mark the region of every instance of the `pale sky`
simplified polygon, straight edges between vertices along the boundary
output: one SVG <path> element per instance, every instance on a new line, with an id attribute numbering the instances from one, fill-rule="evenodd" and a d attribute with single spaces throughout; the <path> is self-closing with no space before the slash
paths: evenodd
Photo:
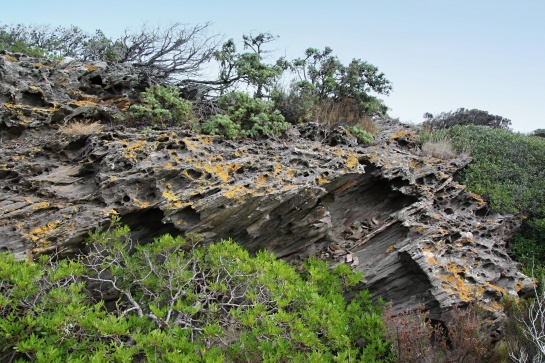
<path id="1" fill-rule="evenodd" d="M 335 0 L 331 1 L 281 0 L 265 2 L 254 0 L 191 0 L 74 1 L 70 0 L 0 0 L 0 24 L 23 24 L 77 25 L 90 33 L 99 28 L 109 37 L 115 37 L 127 28 L 136 29 L 144 22 L 152 26 L 177 22 L 191 24 L 212 22 L 211 31 L 239 41 L 243 33 L 269 32 L 280 37 L 271 46 L 278 56 L 285 55 L 290 59 L 301 56 L 307 47 L 323 48 L 328 45 L 346 65 L 353 58 L 364 60 L 376 65 L 394 85 L 390 96 L 384 98 L 392 116 L 408 122 L 422 122 L 424 112 L 437 113 L 461 108 L 476 108 L 511 119 L 514 131 L 526 132 L 545 127 L 545 0 Z"/>

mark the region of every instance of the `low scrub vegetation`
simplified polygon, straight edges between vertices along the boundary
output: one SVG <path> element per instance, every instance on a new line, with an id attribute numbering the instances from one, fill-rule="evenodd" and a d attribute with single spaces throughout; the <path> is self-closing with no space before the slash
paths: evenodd
<path id="1" fill-rule="evenodd" d="M 71 260 L 56 260 L 43 255 L 36 263 L 17 261 L 7 253 L 0 254 L 0 361 L 51 361 L 96 362 L 114 361 L 193 362 L 245 362 L 249 361 L 340 362 L 352 361 L 379 362 L 387 358 L 390 351 L 380 314 L 382 307 L 372 303 L 366 291 L 348 303 L 342 293 L 357 284 L 362 277 L 343 264 L 332 270 L 327 263 L 312 259 L 304 263 L 302 271 L 296 273 L 294 268 L 266 252 L 260 252 L 253 258 L 231 240 L 203 247 L 197 237 L 185 239 L 166 235 L 143 247 L 130 240 L 128 228 L 114 224 L 111 229 L 90 234 L 87 256 Z"/>

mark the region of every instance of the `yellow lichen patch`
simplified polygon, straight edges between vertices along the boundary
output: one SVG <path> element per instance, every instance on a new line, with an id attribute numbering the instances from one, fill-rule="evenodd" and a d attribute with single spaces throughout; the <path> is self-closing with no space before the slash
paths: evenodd
<path id="1" fill-rule="evenodd" d="M 395 250 L 395 246 L 391 246 L 387 248 L 385 252 L 388 253 L 390 253 L 394 251 Z"/>
<path id="2" fill-rule="evenodd" d="M 29 232 L 28 235 L 29 239 L 34 242 L 43 244 L 42 245 L 42 247 L 46 247 L 43 245 L 47 245 L 50 243 L 44 238 L 46 238 L 50 235 L 52 231 L 58 227 L 59 223 L 59 221 L 52 221 Z"/>
<path id="3" fill-rule="evenodd" d="M 459 273 L 464 271 L 464 269 L 463 267 L 458 265 L 454 263 L 448 263 L 447 266 L 447 270 L 450 272 L 455 273 Z"/>
<path id="4" fill-rule="evenodd" d="M 316 182 L 319 186 L 320 185 L 330 182 L 330 179 L 324 176 L 325 175 L 320 175 L 317 179 L 316 177 Z"/>
<path id="5" fill-rule="evenodd" d="M 127 146 L 126 147 L 126 157 L 132 159 L 136 159 L 137 153 L 144 150 L 145 144 L 146 146 L 146 141 L 142 140 L 131 143 Z"/>
<path id="6" fill-rule="evenodd" d="M 225 182 L 230 179 L 230 174 L 237 171 L 242 165 L 234 163 L 233 164 L 217 163 L 212 163 L 208 164 L 195 164 L 196 167 L 220 179 Z"/>
<path id="7" fill-rule="evenodd" d="M 47 66 L 41 63 L 35 63 L 34 66 L 36 68 L 44 67 Z"/>
<path id="8" fill-rule="evenodd" d="M 484 284 L 488 287 L 492 288 L 494 290 L 499 292 L 506 297 L 507 293 L 506 289 L 500 287 L 492 284 L 488 282 L 484 282 Z"/>
<path id="9" fill-rule="evenodd" d="M 46 201 L 42 201 L 42 202 L 37 203 L 32 207 L 34 211 L 35 210 L 44 209 L 49 207 L 50 205 L 50 203 Z"/>
<path id="10" fill-rule="evenodd" d="M 167 169 L 169 169 L 173 167 L 173 166 L 172 162 L 167 162 L 169 163 L 165 164 L 164 168 Z"/>
<path id="11" fill-rule="evenodd" d="M 13 62 L 17 62 L 17 59 L 14 57 L 6 54 L 2 56 L 8 60 L 8 61 Z"/>
<path id="12" fill-rule="evenodd" d="M 192 151 L 199 150 L 203 150 L 202 146 L 205 145 L 211 145 L 214 138 L 213 136 L 201 135 L 197 135 L 197 140 L 193 140 L 185 138 L 183 140 L 185 144 L 187 149 Z"/>
<path id="13" fill-rule="evenodd" d="M 127 111 L 131 105 L 129 100 L 125 98 L 121 97 L 119 98 L 118 98 L 107 100 L 105 102 L 114 104 L 118 107 L 120 111 Z"/>
<path id="14" fill-rule="evenodd" d="M 413 131 L 403 130 L 399 130 L 391 136 L 391 139 L 396 139 L 404 137 L 408 137 L 415 138 L 416 136 L 414 132 Z"/>
<path id="15" fill-rule="evenodd" d="M 481 207 L 486 205 L 486 201 L 478 194 L 471 192 L 468 193 L 477 201 L 478 207 Z"/>
<path id="16" fill-rule="evenodd" d="M 150 206 L 150 202 L 144 201 L 140 201 L 139 199 L 135 198 L 133 198 L 133 203 L 140 208 L 144 209 L 149 207 Z"/>
<path id="17" fill-rule="evenodd" d="M 239 197 L 248 193 L 248 189 L 242 185 L 239 185 L 234 187 L 224 192 L 224 196 L 227 198 L 232 199 L 238 197 Z"/>
<path id="18" fill-rule="evenodd" d="M 94 71 L 100 68 L 100 67 L 93 65 L 85 65 L 85 68 L 89 71 Z"/>
<path id="19" fill-rule="evenodd" d="M 98 107 L 98 105 L 96 101 L 86 100 L 79 100 L 74 102 L 77 106 L 86 106 L 90 105 L 96 107 Z"/>
<path id="20" fill-rule="evenodd" d="M 428 262 L 429 264 L 433 264 L 433 265 L 437 264 L 437 260 L 432 256 L 431 256 L 429 257 L 428 258 Z"/>
<path id="21" fill-rule="evenodd" d="M 357 156 L 354 154 L 350 153 L 347 157 L 345 161 L 345 165 L 351 170 L 353 170 L 359 165 L 359 161 Z"/>
<path id="22" fill-rule="evenodd" d="M 175 194 L 175 193 L 170 190 L 164 190 L 162 194 L 164 198 L 170 201 L 174 202 L 178 201 L 178 197 Z"/>
<path id="23" fill-rule="evenodd" d="M 181 208 L 183 205 L 183 203 L 181 202 L 176 194 L 170 190 L 164 190 L 162 194 L 163 198 L 164 198 L 168 201 L 170 206 L 174 208 Z"/>

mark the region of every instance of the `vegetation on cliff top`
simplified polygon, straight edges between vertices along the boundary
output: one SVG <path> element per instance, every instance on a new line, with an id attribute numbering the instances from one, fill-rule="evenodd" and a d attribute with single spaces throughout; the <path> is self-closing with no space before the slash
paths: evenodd
<path id="1" fill-rule="evenodd" d="M 192 361 L 233 361 L 254 360 L 345 361 L 350 358 L 376 362 L 396 354 L 399 362 L 404 352 L 393 352 L 377 308 L 365 293 L 350 303 L 341 294 L 362 278 L 343 265 L 332 271 L 324 264 L 310 259 L 300 274 L 265 252 L 251 257 L 229 240 L 206 249 L 166 235 L 147 246 L 128 246 L 127 229 L 120 228 L 92 235 L 91 253 L 78 261 L 52 261 L 45 258 L 34 264 L 1 254 L 0 328 L 5 342 L 0 345 L 2 359 L 56 360 L 70 355 L 76 361 L 131 360 L 174 361 L 182 354 Z M 331 128 L 341 124 L 362 143 L 372 143 L 373 118 L 385 116 L 388 109 L 376 95 L 388 95 L 393 87 L 376 66 L 355 58 L 346 66 L 328 49 L 308 48 L 300 59 L 267 62 L 267 45 L 277 38 L 267 33 L 242 36 L 243 52 L 237 51 L 236 42 L 207 35 L 208 24 L 188 27 L 177 23 L 165 28 L 143 28 L 111 40 L 99 30 L 91 36 L 75 26 L 55 28 L 19 25 L 0 27 L 0 48 L 37 57 L 61 58 L 69 56 L 85 61 L 131 64 L 146 76 L 150 87 L 141 94 L 141 102 L 131 106 L 125 121 L 156 126 L 183 125 L 196 131 L 233 138 L 280 135 L 292 124 L 315 121 Z M 421 140 L 445 141 L 456 152 L 470 154 L 474 161 L 458 175 L 459 180 L 488 201 L 493 210 L 526 218 L 522 228 L 513 240 L 512 255 L 524 264 L 526 274 L 545 275 L 545 185 L 544 181 L 545 141 L 542 130 L 536 130 L 533 136 L 514 133 L 508 129 L 511 121 L 484 111 L 461 109 L 434 116 L 427 113 L 424 125 L 429 131 Z M 106 307 L 104 298 L 92 302 L 84 291 L 95 286 L 99 295 L 107 289 L 119 299 Z M 216 79 L 199 78 L 202 66 L 213 59 L 220 67 Z M 186 100 L 182 96 L 197 88 L 204 91 L 199 98 Z M 294 76 L 287 86 L 281 82 L 289 75 Z M 253 98 L 239 90 L 253 91 Z"/>

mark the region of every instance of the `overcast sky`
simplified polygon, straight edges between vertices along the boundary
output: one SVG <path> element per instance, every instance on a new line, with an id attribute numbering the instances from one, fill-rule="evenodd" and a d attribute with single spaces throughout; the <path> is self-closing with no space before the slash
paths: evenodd
<path id="1" fill-rule="evenodd" d="M 307 47 L 323 48 L 329 45 L 345 64 L 354 58 L 367 61 L 377 66 L 393 84 L 393 93 L 384 99 L 390 109 L 389 114 L 404 121 L 421 122 L 424 112 L 437 113 L 461 108 L 477 108 L 512 119 L 514 131 L 526 132 L 545 127 L 545 0 L 358 0 L 311 1 L 307 0 L 278 0 L 263 2 L 256 0 L 191 0 L 72 1 L 64 0 L 0 0 L 0 24 L 27 24 L 76 25 L 90 32 L 100 28 L 108 37 L 115 37 L 127 28 L 136 29 L 144 22 L 152 26 L 177 22 L 192 24 L 212 22 L 211 31 L 238 40 L 244 32 L 268 32 L 281 37 L 270 46 L 276 50 L 278 56 L 285 55 L 290 59 L 301 56 Z"/>

